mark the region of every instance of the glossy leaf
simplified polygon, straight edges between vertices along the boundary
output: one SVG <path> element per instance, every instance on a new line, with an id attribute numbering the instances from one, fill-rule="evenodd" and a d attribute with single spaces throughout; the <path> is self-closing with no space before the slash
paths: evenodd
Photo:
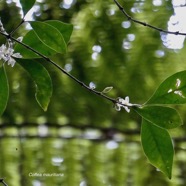
<path id="1" fill-rule="evenodd" d="M 57 52 L 60 53 L 66 52 L 66 44 L 62 35 L 56 28 L 46 23 L 34 21 L 32 22 L 30 22 L 30 23 L 36 34 L 39 38 L 43 44 L 44 44 L 48 47 Z"/>
<path id="2" fill-rule="evenodd" d="M 46 111 L 48 107 L 49 102 L 52 95 L 52 82 L 50 76 L 47 71 L 42 65 L 37 62 L 33 60 L 22 60 L 20 59 L 16 61 L 30 74 L 30 75 L 34 81 L 36 86 L 36 92 L 35 96 L 38 103 L 44 111 Z"/>
<path id="3" fill-rule="evenodd" d="M 163 82 L 161 84 L 156 91 L 152 97 L 148 100 L 146 104 L 182 104 L 186 103 L 186 71 L 181 71 L 169 77 Z"/>
<path id="4" fill-rule="evenodd" d="M 173 146 L 170 135 L 169 134 L 166 130 L 154 125 L 153 125 L 146 120 L 144 118 L 142 122 L 141 135 L 141 139 L 142 145 L 144 152 L 152 165 L 153 165 L 156 167 L 171 179 L 172 166 L 173 162 L 174 151 Z"/>
<path id="5" fill-rule="evenodd" d="M 43 44 L 36 34 L 33 30 L 32 30 L 28 32 L 24 37 L 22 42 L 35 50 L 42 54 L 46 56 L 50 56 L 56 54 L 56 51 L 55 51 Z M 19 52 L 23 57 L 23 58 L 27 59 L 40 58 L 40 56 L 39 56 L 30 50 L 26 48 L 20 44 L 16 44 L 15 48 L 15 52 Z"/>
<path id="6" fill-rule="evenodd" d="M 181 125 L 182 125 L 182 121 L 179 114 L 178 113 L 175 109 L 167 107 L 157 106 L 144 106 L 146 107 L 139 108 L 135 108 L 136 112 L 140 115 L 146 120 L 151 123 L 166 129 L 170 129 L 175 128 Z"/>
<path id="7" fill-rule="evenodd" d="M 9 94 L 9 87 L 7 78 L 6 73 L 3 65 L 2 67 L 1 65 L 0 70 L 0 116 L 1 116 L 6 108 L 8 100 Z"/>
<path id="8" fill-rule="evenodd" d="M 49 20 L 44 22 L 56 28 L 62 35 L 67 45 L 70 39 L 70 37 L 72 33 L 73 29 L 73 25 L 71 24 L 64 23 L 60 21 L 56 20 Z"/>
<path id="9" fill-rule="evenodd" d="M 20 0 L 20 3 L 22 7 L 24 15 L 24 17 L 31 8 L 32 8 L 35 3 L 35 0 Z"/>

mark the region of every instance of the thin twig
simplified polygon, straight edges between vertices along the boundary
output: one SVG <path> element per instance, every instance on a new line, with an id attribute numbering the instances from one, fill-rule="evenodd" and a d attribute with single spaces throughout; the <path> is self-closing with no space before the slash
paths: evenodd
<path id="1" fill-rule="evenodd" d="M 53 65 L 58 69 L 69 77 L 81 86 L 87 90 L 88 90 L 93 93 L 110 101 L 115 104 L 116 102 L 117 104 L 117 100 L 107 96 L 101 92 L 94 89 L 93 89 L 85 84 L 75 77 L 67 72 L 67 71 L 53 61 L 49 58 L 39 52 L 27 45 L 21 42 L 13 37 L 9 34 L 8 34 L 1 32 L 0 33 L 1 34 L 7 38 L 12 40 L 20 44 L 26 48 L 33 52 L 45 60 Z M 124 105 L 122 106 L 126 106 L 128 105 Z"/>
<path id="2" fill-rule="evenodd" d="M 137 20 L 130 16 L 120 4 L 117 0 L 113 0 L 120 10 L 127 18 L 128 20 L 141 25 L 145 26 L 158 31 L 161 32 L 169 34 L 179 35 L 183 35 L 186 36 L 186 33 L 184 33 L 177 31 L 176 32 L 165 30 L 161 28 L 159 28 L 157 27 L 144 22 Z"/>
<path id="3" fill-rule="evenodd" d="M 21 21 L 14 30 L 13 29 L 9 35 L 12 36 L 19 28 L 25 21 L 23 18 Z"/>
<path id="4" fill-rule="evenodd" d="M 1 183 L 5 186 L 9 186 L 5 183 L 4 179 L 1 178 L 0 180 L 0 184 Z"/>

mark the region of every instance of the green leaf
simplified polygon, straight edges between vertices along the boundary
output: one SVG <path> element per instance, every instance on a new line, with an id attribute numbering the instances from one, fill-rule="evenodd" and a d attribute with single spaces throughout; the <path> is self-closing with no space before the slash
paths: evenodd
<path id="1" fill-rule="evenodd" d="M 3 65 L 2 67 L 1 65 L 0 70 L 0 116 L 1 116 L 6 108 L 8 100 L 9 94 L 9 87 L 7 78 L 6 73 Z"/>
<path id="2" fill-rule="evenodd" d="M 161 84 L 156 91 L 152 97 L 148 100 L 146 104 L 182 104 L 186 103 L 186 71 L 181 71 L 169 77 L 163 82 Z"/>
<path id="3" fill-rule="evenodd" d="M 36 86 L 36 92 L 35 96 L 38 103 L 44 111 L 46 111 L 48 107 L 49 102 L 52 95 L 52 82 L 50 76 L 47 71 L 42 65 L 37 62 L 33 60 L 25 60 L 17 59 L 17 61 L 30 75 L 34 81 Z"/>
<path id="4" fill-rule="evenodd" d="M 60 21 L 56 20 L 49 20 L 44 22 L 56 28 L 62 35 L 67 45 L 70 39 L 70 37 L 72 33 L 73 29 L 73 25 L 71 24 L 64 23 Z"/>
<path id="5" fill-rule="evenodd" d="M 22 7 L 24 15 L 24 17 L 31 8 L 32 8 L 35 3 L 35 0 L 20 0 L 20 3 Z"/>
<path id="6" fill-rule="evenodd" d="M 154 125 L 153 125 L 146 120 L 144 118 L 142 122 L 141 135 L 141 139 L 142 145 L 144 152 L 152 165 L 153 165 L 159 169 L 161 171 L 167 176 L 171 179 L 172 168 L 174 152 L 173 146 L 170 135 L 169 134 L 166 130 Z"/>
<path id="7" fill-rule="evenodd" d="M 163 128 L 170 129 L 175 128 L 181 125 L 182 125 L 182 121 L 179 114 L 178 113 L 175 109 L 167 107 L 157 106 L 147 106 L 139 108 L 134 108 L 136 112 L 140 115 L 146 120 L 149 122 L 154 124 L 158 126 Z"/>
<path id="8" fill-rule="evenodd" d="M 56 28 L 46 23 L 34 21 L 29 23 L 31 24 L 31 25 L 36 34 L 39 38 L 43 44 L 59 53 L 67 52 L 66 51 L 67 49 L 66 44 L 62 35 Z"/>
<path id="9" fill-rule="evenodd" d="M 25 35 L 22 42 L 35 50 L 44 55 L 48 57 L 49 56 L 51 56 L 57 53 L 53 50 L 42 43 L 36 34 L 33 30 L 31 30 Z M 30 50 L 26 48 L 20 44 L 16 44 L 15 49 L 14 47 L 15 52 L 19 52 L 22 56 L 22 57 L 26 59 L 40 58 L 42 58 Z"/>

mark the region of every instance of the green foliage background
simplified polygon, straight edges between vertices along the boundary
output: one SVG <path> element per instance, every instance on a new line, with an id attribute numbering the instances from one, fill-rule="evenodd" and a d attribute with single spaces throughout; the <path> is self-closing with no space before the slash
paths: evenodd
<path id="1" fill-rule="evenodd" d="M 132 23 L 128 29 L 122 28 L 122 23 L 127 21 L 112 1 L 102 2 L 98 1 L 79 1 L 73 4 L 70 9 L 59 8 L 59 5 L 63 6 L 61 1 L 47 2 L 37 3 L 40 7 L 35 14 L 35 19 L 39 21 L 54 19 L 74 24 L 74 29 L 71 40 L 68 47 L 68 53 L 62 56 L 58 54 L 52 58 L 59 63 L 62 67 L 72 66 L 71 73 L 82 81 L 88 84 L 94 81 L 98 90 L 102 90 L 109 85 L 115 88 L 110 92 L 110 96 L 117 97 L 119 96 L 124 97 L 128 95 L 132 103 L 144 103 L 152 94 L 163 80 L 174 73 L 179 71 L 185 69 L 184 56 L 184 49 L 177 51 L 171 50 L 164 47 L 161 40 L 160 33 L 139 25 Z M 8 108 L 3 116 L 3 120 L 14 123 L 35 121 L 38 116 L 44 116 L 47 121 L 64 124 L 70 123 L 87 125 L 88 124 L 99 126 L 113 126 L 121 128 L 130 127 L 130 123 L 135 127 L 139 127 L 139 120 L 135 114 L 130 115 L 124 112 L 120 113 L 116 112 L 108 101 L 103 100 L 83 90 L 77 85 L 48 64 L 39 60 L 49 69 L 54 83 L 54 92 L 48 112 L 44 113 L 40 108 L 38 108 L 34 99 L 34 86 L 30 79 L 27 78 L 27 74 L 17 65 L 14 69 L 8 68 L 12 90 L 11 97 Z M 133 6 L 142 11 L 131 15 L 136 18 L 166 29 L 168 20 L 173 11 L 170 2 L 165 1 L 161 7 L 153 7 L 152 2 L 139 3 L 132 1 L 127 1 L 124 9 L 129 11 Z M 10 23 L 1 18 L 8 30 L 18 23 L 17 12 L 13 13 L 15 7 L 11 7 L 12 4 L 5 4 L 8 8 L 1 8 L 15 15 L 13 19 L 9 19 Z M 97 45 L 101 47 L 101 51 L 97 56 L 96 60 L 92 59 L 93 52 L 93 47 Z M 162 58 L 155 54 L 157 50 L 163 50 L 165 54 Z M 131 49 L 124 49 L 122 46 L 124 42 Z M 159 11 L 153 12 L 155 8 Z M 20 34 L 24 31 L 22 27 Z M 132 37 L 135 41 L 130 41 Z M 24 102 L 28 102 L 29 106 Z M 158 19 L 160 15 L 162 18 Z"/>
<path id="2" fill-rule="evenodd" d="M 141 104 L 147 101 L 162 81 L 170 75 L 186 68 L 185 57 L 185 47 L 180 50 L 175 50 L 167 49 L 162 43 L 160 33 L 142 26 L 132 23 L 130 27 L 126 29 L 122 27 L 122 23 L 124 24 L 129 23 L 115 5 L 112 0 L 102 1 L 97 0 L 75 1 L 69 9 L 62 8 L 63 1 L 55 1 L 46 0 L 41 3 L 37 2 L 38 8 L 33 18 L 38 21 L 42 21 L 54 19 L 73 24 L 74 30 L 68 48 L 67 54 L 53 56 L 53 60 L 65 68 L 72 67 L 71 74 L 87 84 L 91 82 L 95 83 L 96 87 L 100 91 L 109 86 L 115 87 L 108 95 L 114 97 L 122 97 L 129 96 L 132 103 L 137 103 Z M 101 127 L 113 127 L 121 130 L 128 129 L 140 129 L 141 118 L 134 112 L 129 114 L 124 111 L 118 112 L 113 109 L 113 105 L 109 102 L 81 88 L 71 80 L 46 62 L 40 59 L 37 62 L 44 64 L 50 73 L 53 83 L 53 95 L 47 112 L 45 112 L 38 106 L 34 96 L 35 92 L 34 84 L 22 67 L 17 64 L 14 68 L 6 67 L 8 77 L 10 84 L 10 97 L 6 111 L 0 120 L 1 123 L 11 123 L 15 124 L 28 123 L 48 123 L 64 125 L 90 126 Z M 124 4 L 126 10 L 135 18 L 144 21 L 161 28 L 167 28 L 167 22 L 173 13 L 172 2 L 164 0 L 162 6 L 158 7 L 153 6 L 152 1 L 139 2 L 131 0 L 119 1 Z M 21 19 L 19 14 L 19 8 L 13 3 L 6 3 L 4 0 L 0 5 L 1 17 L 5 28 L 9 31 L 18 24 Z M 184 125 L 174 131 L 170 131 L 173 136 L 185 136 L 186 125 Z M 181 113 L 184 123 L 186 123 L 185 110 L 186 112 L 186 106 L 179 106 L 178 109 Z M 93 54 L 93 46 L 101 46 L 101 52 L 97 54 Z M 16 36 L 28 32 L 22 26 Z M 162 58 L 156 54 L 158 50 L 163 50 L 165 54 Z M 141 13 L 131 13 L 130 10 L 135 8 Z M 97 55 L 95 61 L 91 55 Z M 96 149 L 101 147 L 94 146 Z M 1 42 L 4 42 L 3 37 Z"/>

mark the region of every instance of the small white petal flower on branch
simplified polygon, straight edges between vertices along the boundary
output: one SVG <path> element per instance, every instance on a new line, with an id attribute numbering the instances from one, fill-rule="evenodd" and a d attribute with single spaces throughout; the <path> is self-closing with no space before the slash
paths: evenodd
<path id="1" fill-rule="evenodd" d="M 127 111 L 126 112 L 130 113 L 128 112 L 130 112 L 130 108 L 128 108 L 134 105 L 130 103 L 129 102 L 129 97 L 127 96 L 124 98 L 126 99 L 120 98 L 117 99 L 117 103 L 115 105 L 115 109 L 118 111 L 120 111 L 122 107 L 123 108 Z"/>
<path id="2" fill-rule="evenodd" d="M 6 46 L 6 45 L 3 44 L 0 48 L 0 60 L 4 60 L 2 61 L 9 63 L 7 64 L 12 66 L 12 67 L 14 66 L 16 61 L 15 60 L 14 58 L 21 58 L 23 57 L 19 54 L 21 53 L 14 53 L 14 49 Z"/>
<path id="3" fill-rule="evenodd" d="M 7 44 L 5 45 L 6 44 L 2 44 L 0 47 L 0 60 L 4 60 L 2 61 L 9 63 L 7 64 L 12 66 L 12 67 L 14 66 L 16 61 L 15 60 L 14 58 L 22 58 L 21 54 L 19 53 L 14 53 L 13 44 L 14 44 L 11 39 L 7 39 Z M 1 32 L 8 35 L 8 34 L 4 28 L 0 17 L 0 32 Z M 24 37 L 21 37 L 17 38 L 17 40 L 21 42 L 23 38 Z"/>

